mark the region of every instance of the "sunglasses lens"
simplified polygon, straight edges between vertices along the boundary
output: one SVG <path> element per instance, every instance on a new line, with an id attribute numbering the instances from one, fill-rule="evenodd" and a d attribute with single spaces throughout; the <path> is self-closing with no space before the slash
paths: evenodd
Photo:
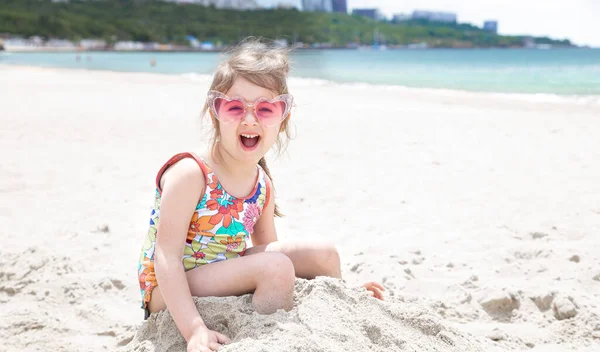
<path id="1" fill-rule="evenodd" d="M 214 108 L 217 115 L 219 119 L 225 122 L 234 122 L 238 121 L 242 119 L 244 114 L 244 105 L 241 101 L 236 99 L 232 100 L 228 100 L 223 98 L 216 98 L 214 101 Z"/>
<path id="2" fill-rule="evenodd" d="M 286 109 L 286 103 L 283 101 L 278 101 L 273 103 L 264 101 L 257 104 L 256 109 L 256 114 L 262 123 L 266 125 L 275 125 L 281 121 L 284 113 Z"/>

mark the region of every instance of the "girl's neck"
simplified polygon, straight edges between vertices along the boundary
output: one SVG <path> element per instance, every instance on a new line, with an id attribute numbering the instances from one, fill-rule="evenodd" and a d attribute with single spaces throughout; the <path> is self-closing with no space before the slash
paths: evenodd
<path id="1" fill-rule="evenodd" d="M 257 163 L 251 162 L 243 163 L 236 160 L 222 148 L 218 142 L 217 142 L 214 149 L 210 153 L 211 166 L 214 170 L 216 168 L 222 176 L 236 180 L 244 180 L 250 175 L 255 176 L 257 168 Z"/>

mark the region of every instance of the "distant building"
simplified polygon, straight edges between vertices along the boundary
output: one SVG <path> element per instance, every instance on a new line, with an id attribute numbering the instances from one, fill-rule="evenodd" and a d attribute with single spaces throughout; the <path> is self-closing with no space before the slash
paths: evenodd
<path id="1" fill-rule="evenodd" d="M 140 42 L 128 41 L 119 41 L 114 44 L 114 50 L 121 51 L 134 51 L 145 50 L 143 49 L 149 50 L 150 48 L 145 47 L 144 43 Z"/>
<path id="2" fill-rule="evenodd" d="M 86 50 L 98 50 L 105 49 L 107 45 L 106 41 L 97 39 L 82 39 L 79 43 L 79 47 Z"/>
<path id="3" fill-rule="evenodd" d="M 4 50 L 9 51 L 26 51 L 36 49 L 37 47 L 32 41 L 24 38 L 18 37 L 11 37 L 13 38 L 8 38 L 4 40 L 3 47 L 4 45 Z"/>
<path id="4" fill-rule="evenodd" d="M 392 18 L 392 22 L 396 22 L 395 23 L 407 21 L 411 19 L 411 15 L 407 14 L 394 14 Z"/>
<path id="5" fill-rule="evenodd" d="M 199 48 L 201 44 L 199 40 L 194 36 L 190 35 L 187 35 L 185 38 L 188 42 L 191 48 Z"/>
<path id="6" fill-rule="evenodd" d="M 332 4 L 332 0 L 302 0 L 303 10 L 303 11 L 314 12 L 332 12 L 333 9 Z"/>
<path id="7" fill-rule="evenodd" d="M 287 1 L 279 1 L 275 6 L 275 8 L 282 9 L 296 9 L 298 8 L 295 3 L 289 0 Z"/>
<path id="8" fill-rule="evenodd" d="M 483 27 L 484 30 L 496 33 L 498 32 L 498 22 L 496 21 L 485 21 Z"/>
<path id="9" fill-rule="evenodd" d="M 194 4 L 203 5 L 207 6 L 209 1 L 205 0 L 164 0 L 162 1 L 178 3 L 183 4 Z"/>
<path id="10" fill-rule="evenodd" d="M 431 11 L 415 10 L 412 15 L 412 19 L 417 20 L 426 20 L 434 22 L 455 23 L 457 22 L 457 16 L 455 13 Z"/>
<path id="11" fill-rule="evenodd" d="M 255 0 L 217 0 L 215 6 L 218 8 L 225 8 L 241 10 L 253 10 L 261 8 Z"/>
<path id="12" fill-rule="evenodd" d="M 528 36 L 524 38 L 523 39 L 523 46 L 526 48 L 530 48 L 528 49 L 535 48 L 535 42 L 533 38 Z"/>
<path id="13" fill-rule="evenodd" d="M 35 46 L 43 46 L 44 44 L 44 39 L 39 36 L 30 36 L 29 39 L 30 43 Z"/>
<path id="14" fill-rule="evenodd" d="M 209 41 L 205 41 L 200 44 L 200 49 L 205 50 L 213 50 L 215 49 L 215 45 L 211 42 Z"/>
<path id="15" fill-rule="evenodd" d="M 76 45 L 72 42 L 68 40 L 64 39 L 49 39 L 45 44 L 45 46 L 50 48 L 65 49 L 75 49 Z"/>
<path id="16" fill-rule="evenodd" d="M 385 17 L 382 12 L 375 8 L 370 8 L 372 9 L 353 9 L 352 12 L 353 15 L 357 15 L 370 18 L 376 20 L 381 20 L 385 19 Z"/>
<path id="17" fill-rule="evenodd" d="M 347 0 L 332 0 L 332 8 L 333 12 L 335 12 L 347 14 Z"/>
<path id="18" fill-rule="evenodd" d="M 194 4 L 206 6 L 214 6 L 217 8 L 223 8 L 241 10 L 250 10 L 257 9 L 261 8 L 255 0 L 162 0 L 164 1 L 177 3 L 182 4 Z"/>

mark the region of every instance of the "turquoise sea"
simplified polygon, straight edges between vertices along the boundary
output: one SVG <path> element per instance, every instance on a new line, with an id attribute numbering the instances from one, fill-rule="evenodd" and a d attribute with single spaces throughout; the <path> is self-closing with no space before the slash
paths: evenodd
<path id="1" fill-rule="evenodd" d="M 600 96 L 600 49 L 435 49 L 425 50 L 299 50 L 292 55 L 293 65 L 292 76 L 340 82 L 351 82 L 394 85 L 409 87 L 432 88 L 508 93 L 543 94 L 581 96 Z M 136 53 L 90 52 L 79 53 L 80 61 L 76 59 L 77 53 L 0 53 L 0 65 L 26 65 L 134 72 L 151 72 L 167 74 L 210 74 L 223 54 L 217 53 L 162 53 L 150 52 Z M 156 67 L 150 67 L 151 59 L 156 61 Z"/>

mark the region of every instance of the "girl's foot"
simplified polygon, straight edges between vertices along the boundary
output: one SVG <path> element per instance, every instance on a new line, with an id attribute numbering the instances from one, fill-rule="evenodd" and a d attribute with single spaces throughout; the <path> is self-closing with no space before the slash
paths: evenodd
<path id="1" fill-rule="evenodd" d="M 376 299 L 384 300 L 383 292 L 381 291 L 385 291 L 385 288 L 380 284 L 376 282 L 371 281 L 366 283 L 365 283 L 361 286 L 363 287 L 369 291 L 368 293 L 373 297 L 378 298 Z"/>

